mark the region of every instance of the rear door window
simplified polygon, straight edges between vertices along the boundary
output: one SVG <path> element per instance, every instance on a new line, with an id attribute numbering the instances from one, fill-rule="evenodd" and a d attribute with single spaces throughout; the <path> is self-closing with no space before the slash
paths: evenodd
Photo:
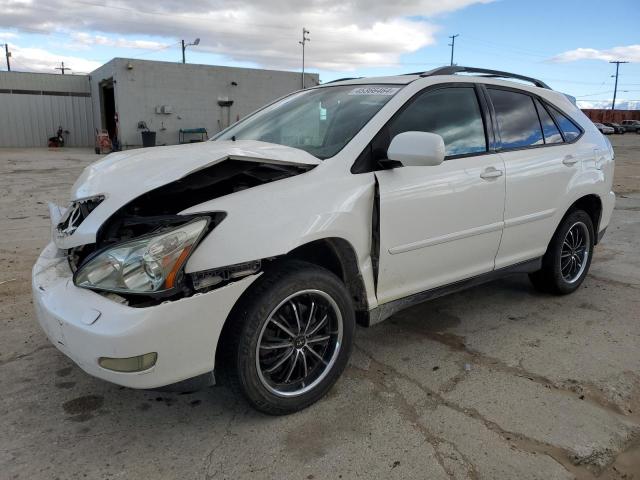
<path id="1" fill-rule="evenodd" d="M 544 140 L 541 125 L 531 96 L 513 91 L 489 88 L 488 91 L 496 114 L 501 141 L 502 149 L 520 148 L 545 144 Z"/>
<path id="2" fill-rule="evenodd" d="M 550 106 L 550 110 L 561 130 L 565 139 L 565 141 L 569 142 L 579 137 L 582 132 L 580 128 L 571 120 L 565 115 L 554 108 Z"/>
<path id="3" fill-rule="evenodd" d="M 563 138 L 555 123 L 549 114 L 544 106 L 536 98 L 535 102 L 538 112 L 543 131 L 545 143 L 548 144 L 561 143 L 563 142 Z"/>

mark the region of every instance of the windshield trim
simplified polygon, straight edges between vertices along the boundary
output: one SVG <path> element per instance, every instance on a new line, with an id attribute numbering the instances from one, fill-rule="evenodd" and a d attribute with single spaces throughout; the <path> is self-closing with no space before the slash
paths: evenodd
<path id="1" fill-rule="evenodd" d="M 318 85 L 313 87 L 297 90 L 276 99 L 251 113 L 240 120 L 230 125 L 210 138 L 208 141 L 215 141 L 233 127 L 238 126 L 262 111 L 283 100 L 293 95 L 314 90 L 329 88 L 336 88 L 348 86 L 354 86 L 354 88 L 379 86 L 383 87 L 388 86 L 395 86 L 399 87 L 397 91 L 392 94 L 387 102 L 366 122 L 354 134 L 348 142 L 347 142 L 330 157 L 321 158 L 309 152 L 304 151 L 321 161 L 325 161 L 338 155 L 344 148 L 348 146 L 357 135 L 370 123 L 391 100 L 407 86 L 407 84 L 397 83 L 345 83 L 341 84 L 330 84 Z M 272 143 L 275 145 L 282 145 L 280 144 Z"/>

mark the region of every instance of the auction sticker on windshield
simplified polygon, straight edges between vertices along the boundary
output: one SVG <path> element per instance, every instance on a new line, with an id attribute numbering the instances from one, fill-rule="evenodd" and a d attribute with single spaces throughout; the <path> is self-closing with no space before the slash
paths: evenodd
<path id="1" fill-rule="evenodd" d="M 401 88 L 395 87 L 361 87 L 351 90 L 348 95 L 393 95 Z"/>

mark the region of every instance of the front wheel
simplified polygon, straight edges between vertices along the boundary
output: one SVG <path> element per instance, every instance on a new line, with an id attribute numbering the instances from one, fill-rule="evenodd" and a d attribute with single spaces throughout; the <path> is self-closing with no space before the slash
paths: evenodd
<path id="1" fill-rule="evenodd" d="M 575 210 L 565 217 L 555 233 L 542 260 L 542 269 L 529 275 L 530 279 L 535 287 L 539 290 L 560 295 L 571 293 L 579 287 L 588 273 L 593 253 L 594 241 L 594 227 L 590 216 L 584 210 Z"/>
<path id="2" fill-rule="evenodd" d="M 289 261 L 274 267 L 257 280 L 243 300 L 241 305 L 229 320 L 236 327 L 231 340 L 230 373 L 251 405 L 264 413 L 276 415 L 288 414 L 305 408 L 324 396 L 340 376 L 346 365 L 352 348 L 355 325 L 355 314 L 349 294 L 340 279 L 326 269 L 305 262 Z"/>

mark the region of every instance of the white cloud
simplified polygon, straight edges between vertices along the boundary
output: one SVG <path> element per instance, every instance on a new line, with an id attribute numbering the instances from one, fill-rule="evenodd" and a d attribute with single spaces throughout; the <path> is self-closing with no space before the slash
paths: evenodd
<path id="1" fill-rule="evenodd" d="M 0 31 L 0 44 L 7 43 L 12 43 L 9 41 L 13 41 L 20 36 L 15 33 L 11 32 Z"/>
<path id="2" fill-rule="evenodd" d="M 94 45 L 101 46 L 107 46 L 119 48 L 136 49 L 150 50 L 163 48 L 167 45 L 155 41 L 139 40 L 132 40 L 120 37 L 121 38 L 113 38 L 102 35 L 94 35 L 84 32 L 75 32 L 71 34 L 72 42 L 71 46 L 87 48 Z"/>
<path id="3" fill-rule="evenodd" d="M 612 104 L 612 100 L 592 101 L 588 101 L 578 100 L 577 103 L 580 109 L 611 109 Z M 640 110 L 640 101 L 636 100 L 626 100 L 616 99 L 616 110 Z"/>
<path id="4" fill-rule="evenodd" d="M 39 48 L 23 48 L 13 45 L 12 48 L 12 56 L 11 60 L 16 69 L 22 71 L 35 71 L 49 73 L 61 73 L 56 69 L 63 61 L 65 66 L 70 68 L 72 73 L 88 73 L 99 67 L 102 63 L 73 56 L 61 55 Z"/>
<path id="5" fill-rule="evenodd" d="M 571 62 L 581 60 L 590 59 L 608 61 L 618 60 L 636 62 L 640 61 L 640 45 L 630 45 L 626 46 L 620 46 L 609 49 L 601 50 L 590 48 L 579 48 L 561 53 L 552 58 L 551 61 L 556 62 Z"/>
<path id="6" fill-rule="evenodd" d="M 307 66 L 311 69 L 353 70 L 362 66 L 386 66 L 398 64 L 402 55 L 411 53 L 434 43 L 438 28 L 431 19 L 435 16 L 458 10 L 473 4 L 487 3 L 493 0 L 403 0 L 396 2 L 384 0 L 265 0 L 252 2 L 237 0 L 205 0 L 186 2 L 179 0 L 156 0 L 150 4 L 129 0 L 121 0 L 116 3 L 103 3 L 98 0 L 34 0 L 30 3 L 4 0 L 6 4 L 0 16 L 0 26 L 32 32 L 72 32 L 72 44 L 77 46 L 104 45 L 131 48 L 146 48 L 140 41 L 128 39 L 143 35 L 167 40 L 166 45 L 185 39 L 202 38 L 198 50 L 223 55 L 232 60 L 252 62 L 270 68 L 298 68 L 300 61 L 300 39 L 302 26 L 310 30 L 311 41 L 307 46 Z"/>

